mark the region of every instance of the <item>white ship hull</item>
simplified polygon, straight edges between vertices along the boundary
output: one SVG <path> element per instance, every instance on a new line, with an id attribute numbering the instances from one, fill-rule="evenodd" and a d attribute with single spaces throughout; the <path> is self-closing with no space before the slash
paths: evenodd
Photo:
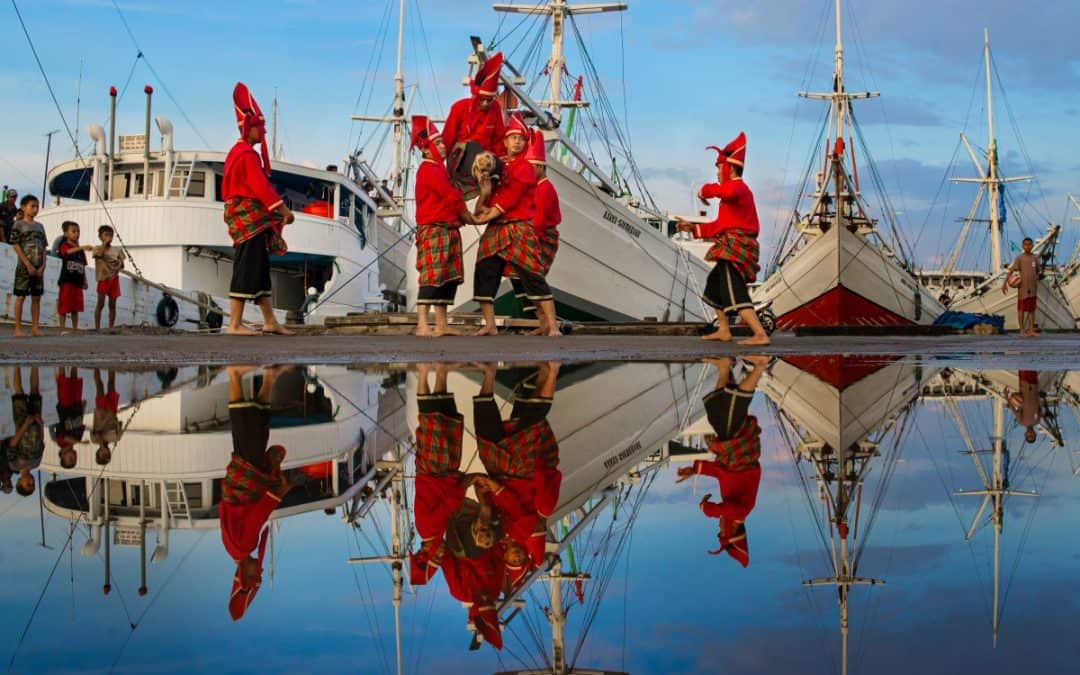
<path id="1" fill-rule="evenodd" d="M 1060 287 L 1071 312 L 1074 318 L 1080 321 L 1080 265 L 1072 265 L 1063 276 Z"/>
<path id="2" fill-rule="evenodd" d="M 563 164 L 549 160 L 548 176 L 558 192 L 563 220 L 558 229 L 560 237 L 558 252 L 547 279 L 552 289 L 560 317 L 583 320 L 623 321 L 654 317 L 662 321 L 711 321 L 713 317 L 703 312 L 700 294 L 712 265 L 683 251 L 677 243 L 635 214 L 633 210 L 608 195 Z M 466 280 L 458 289 L 454 311 L 473 311 L 478 306 L 473 301 L 473 273 L 480 228 L 462 227 Z M 503 305 L 513 299 L 509 283 L 503 282 L 496 307 L 502 312 L 515 305 Z M 415 272 L 410 275 L 409 302 L 414 307 L 417 290 Z M 415 249 L 413 245 L 409 259 L 410 269 L 415 269 Z"/>
<path id="3" fill-rule="evenodd" d="M 804 326 L 884 326 L 929 325 L 945 310 L 940 302 L 921 286 L 913 275 L 866 238 L 843 227 L 832 227 L 826 233 L 811 240 L 789 258 L 752 293 L 756 303 L 771 303 L 779 329 L 791 329 Z"/>

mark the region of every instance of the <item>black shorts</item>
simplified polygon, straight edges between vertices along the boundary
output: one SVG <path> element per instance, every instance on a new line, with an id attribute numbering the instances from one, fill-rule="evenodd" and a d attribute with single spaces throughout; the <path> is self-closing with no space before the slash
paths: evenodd
<path id="1" fill-rule="evenodd" d="M 704 397 L 704 405 L 708 419 L 718 439 L 725 440 L 733 438 L 747 417 L 754 393 L 742 391 L 729 385 L 722 390 L 714 391 Z"/>
<path id="2" fill-rule="evenodd" d="M 267 238 L 270 232 L 266 231 L 252 237 L 234 248 L 234 256 L 232 276 L 230 286 L 229 297 L 233 299 L 256 301 L 263 297 L 271 296 L 271 276 L 269 252 L 267 246 Z"/>
<path id="3" fill-rule="evenodd" d="M 703 298 L 706 304 L 726 314 L 734 314 L 743 309 L 752 309 L 753 305 L 746 282 L 742 276 L 730 261 L 722 260 L 717 262 L 713 269 L 708 276 Z"/>
<path id="4" fill-rule="evenodd" d="M 229 402 L 229 413 L 234 453 L 261 471 L 269 472 L 271 468 L 268 463 L 266 453 L 270 432 L 270 410 L 268 405 L 250 401 Z"/>
<path id="5" fill-rule="evenodd" d="M 446 393 L 418 396 L 418 402 L 419 412 L 422 414 L 438 413 L 448 417 L 463 419 L 456 407 L 456 403 L 453 394 Z"/>
<path id="6" fill-rule="evenodd" d="M 460 282 L 455 280 L 444 284 L 440 286 L 419 286 L 417 303 L 427 305 L 452 305 L 456 296 L 456 292 Z"/>
<path id="7" fill-rule="evenodd" d="M 507 263 L 501 256 L 490 256 L 477 262 L 474 272 L 474 300 L 478 302 L 493 302 L 497 294 Z M 515 274 L 520 280 L 522 291 L 527 298 L 534 303 L 552 299 L 551 290 L 544 277 L 512 266 Z"/>

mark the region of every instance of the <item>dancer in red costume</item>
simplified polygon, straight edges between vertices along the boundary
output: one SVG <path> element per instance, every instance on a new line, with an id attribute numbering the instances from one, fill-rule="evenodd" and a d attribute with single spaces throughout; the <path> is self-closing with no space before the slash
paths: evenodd
<path id="1" fill-rule="evenodd" d="M 242 318 L 245 301 L 258 304 L 263 316 L 262 333 L 293 334 L 277 321 L 272 309 L 270 255 L 284 255 L 287 250 L 282 234 L 283 226 L 294 221 L 294 216 L 270 182 L 271 167 L 266 144 L 265 120 L 256 101 L 243 83 L 237 83 L 233 94 L 234 108 L 241 136 L 226 157 L 221 189 L 225 206 L 224 215 L 234 247 L 233 270 L 230 286 L 230 323 L 225 332 L 234 335 L 254 335 L 258 333 L 244 326 Z M 261 159 L 252 147 L 261 143 Z"/>
<path id="2" fill-rule="evenodd" d="M 712 502 L 710 493 L 704 496 L 698 507 L 707 517 L 719 519 L 718 538 L 720 548 L 709 553 L 716 556 L 725 551 L 745 568 L 750 563 L 745 521 L 755 506 L 760 480 L 761 429 L 755 416 L 748 414 L 754 392 L 768 362 L 768 357 L 747 357 L 752 369 L 737 386 L 731 378 L 732 358 L 706 360 L 718 369 L 718 380 L 714 391 L 708 394 L 704 400 L 709 421 L 715 433 L 708 437 L 708 449 L 716 458 L 712 461 L 697 460 L 692 467 L 679 468 L 677 483 L 699 474 L 711 476 L 719 482 L 721 502 Z"/>
<path id="3" fill-rule="evenodd" d="M 758 270 L 759 246 L 757 239 L 759 226 L 753 194 L 742 179 L 746 150 L 746 136 L 741 132 L 738 137 L 722 149 L 710 145 L 718 154 L 716 163 L 718 183 L 705 184 L 697 194 L 706 205 L 709 199 L 718 198 L 721 202 L 716 219 L 709 223 L 695 225 L 681 219 L 677 221 L 678 229 L 700 239 L 712 239 L 714 244 L 706 254 L 706 259 L 716 263 L 708 278 L 703 298 L 716 312 L 717 330 L 703 338 L 708 340 L 731 341 L 728 315 L 736 314 L 753 330 L 753 336 L 739 342 L 744 345 L 762 346 L 770 343 L 769 337 L 759 321 L 749 294 L 748 285 L 754 281 Z"/>
<path id="4" fill-rule="evenodd" d="M 451 106 L 443 131 L 444 142 L 448 152 L 447 167 L 454 182 L 463 192 L 468 200 L 476 196 L 477 186 L 472 173 L 472 167 L 475 157 L 482 152 L 489 152 L 500 157 L 504 151 L 503 141 L 506 129 L 505 113 L 497 97 L 503 57 L 501 51 L 485 60 L 470 83 L 470 96 L 457 101 Z"/>

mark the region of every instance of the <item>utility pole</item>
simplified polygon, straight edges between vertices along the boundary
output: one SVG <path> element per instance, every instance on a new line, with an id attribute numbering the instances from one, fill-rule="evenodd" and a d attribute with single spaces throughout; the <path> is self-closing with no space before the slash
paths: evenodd
<path id="1" fill-rule="evenodd" d="M 53 135 L 60 132 L 60 129 L 56 129 L 46 133 L 47 141 L 47 145 L 45 159 L 45 165 L 43 179 L 43 186 L 41 196 L 41 205 L 44 207 L 46 203 L 47 180 L 51 150 L 51 141 Z"/>

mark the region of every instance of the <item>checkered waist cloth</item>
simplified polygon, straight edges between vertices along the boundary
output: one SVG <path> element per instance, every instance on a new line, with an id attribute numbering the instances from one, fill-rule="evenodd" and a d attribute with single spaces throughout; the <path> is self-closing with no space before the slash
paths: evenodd
<path id="1" fill-rule="evenodd" d="M 735 230 L 730 230 L 719 233 L 714 239 L 713 246 L 706 252 L 706 260 L 713 261 L 726 260 L 732 263 L 747 283 L 754 282 L 760 267 L 758 263 L 760 252 L 759 242 L 754 236 Z"/>
<path id="2" fill-rule="evenodd" d="M 761 430 L 756 417 L 751 415 L 746 417 L 733 437 L 729 439 L 719 439 L 714 435 L 707 436 L 708 450 L 716 456 L 716 463 L 727 469 L 733 471 L 747 470 L 758 466 L 761 453 Z"/>
<path id="3" fill-rule="evenodd" d="M 271 234 L 267 239 L 267 247 L 272 255 L 284 255 L 288 249 L 282 235 L 284 221 L 277 213 L 268 211 L 262 203 L 254 199 L 243 197 L 235 197 L 225 202 L 224 213 L 224 220 L 228 227 L 228 231 L 235 247 L 268 230 Z"/>
<path id="4" fill-rule="evenodd" d="M 268 456 L 269 463 L 274 469 L 269 473 L 261 470 L 234 453 L 227 468 L 222 487 L 222 501 L 236 505 L 250 504 L 259 500 L 267 491 L 276 486 L 280 479 L 280 464 L 284 457 L 284 451 L 280 448 L 275 448 Z"/>
<path id="5" fill-rule="evenodd" d="M 448 416 L 441 413 L 420 413 L 416 433 L 416 470 L 418 474 L 439 475 L 458 470 L 460 466 L 464 428 L 462 419 Z"/>
<path id="6" fill-rule="evenodd" d="M 478 437 L 478 448 L 481 460 L 488 473 L 494 476 L 517 478 L 529 478 L 534 474 L 537 467 L 550 468 L 558 463 L 557 441 L 546 419 L 523 429 L 517 429 L 517 423 L 514 419 L 502 423 L 507 434 L 498 444 Z"/>
<path id="7" fill-rule="evenodd" d="M 509 265 L 536 274 L 543 275 L 544 267 L 541 261 L 540 243 L 529 221 L 497 221 L 488 225 L 481 237 L 478 248 L 477 261 L 496 256 L 503 258 Z"/>

